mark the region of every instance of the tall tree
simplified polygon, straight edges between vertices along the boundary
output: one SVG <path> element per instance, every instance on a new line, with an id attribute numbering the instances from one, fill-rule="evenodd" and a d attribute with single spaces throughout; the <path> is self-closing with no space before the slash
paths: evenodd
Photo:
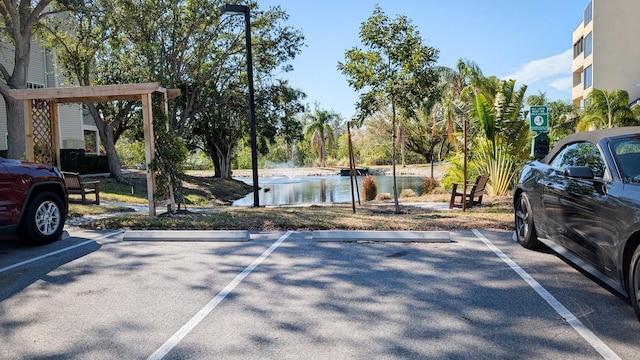
<path id="1" fill-rule="evenodd" d="M 437 131 L 437 124 L 441 122 L 445 125 L 447 150 L 450 147 L 459 148 L 460 144 L 466 148 L 462 151 L 464 155 L 462 172 L 456 181 L 461 181 L 466 184 L 467 170 L 468 139 L 473 138 L 478 127 L 477 123 L 469 121 L 475 114 L 475 99 L 477 94 L 481 92 L 487 93 L 489 80 L 485 78 L 479 66 L 471 60 L 459 59 L 453 68 L 442 67 L 438 69 L 440 74 L 438 86 L 440 95 L 432 108 L 433 129 Z M 441 145 L 441 153 L 445 146 L 444 140 Z"/>
<path id="2" fill-rule="evenodd" d="M 577 129 L 582 131 L 618 127 L 635 125 L 638 123 L 629 106 L 629 94 L 624 90 L 616 90 L 610 91 L 599 89 L 593 89 L 586 99 L 586 106 L 580 120 L 577 125 Z"/>
<path id="3" fill-rule="evenodd" d="M 435 106 L 440 112 L 445 121 L 447 128 L 449 141 L 454 143 L 456 128 L 460 129 L 464 120 L 465 115 L 461 113 L 462 104 L 470 104 L 474 103 L 476 94 L 480 91 L 484 82 L 484 76 L 478 65 L 469 60 L 459 59 L 455 68 L 440 68 L 440 86 L 442 94 L 439 103 Z"/>
<path id="4" fill-rule="evenodd" d="M 212 81 L 209 86 L 201 88 L 201 101 L 209 104 L 193 114 L 191 134 L 196 140 L 191 142 L 210 156 L 213 162 L 215 177 L 226 179 L 231 179 L 232 175 L 231 166 L 234 154 L 243 139 L 248 139 L 247 134 L 249 125 L 246 108 L 247 100 L 242 80 L 236 79 L 238 83 L 221 86 Z M 256 95 L 256 106 L 260 119 L 265 120 L 260 122 L 257 129 L 263 135 L 258 144 L 259 151 L 265 154 L 268 150 L 268 143 L 278 135 L 284 137 L 286 141 L 292 143 L 301 136 L 302 130 L 295 116 L 305 108 L 299 101 L 305 95 L 299 91 L 290 88 L 286 82 L 282 81 L 272 85 L 267 89 L 261 89 Z"/>
<path id="5" fill-rule="evenodd" d="M 47 45 L 54 49 L 63 74 L 70 82 L 83 86 L 137 82 L 148 77 L 143 76 L 145 69 L 128 55 L 127 44 L 124 34 L 117 30 L 120 19 L 115 16 L 110 2 L 102 0 L 86 0 L 77 3 L 66 12 L 65 16 L 53 17 L 43 22 L 44 36 Z M 115 144 L 122 133 L 135 127 L 141 118 L 137 116 L 139 105 L 137 101 L 115 101 L 99 103 L 84 103 L 96 126 L 108 160 L 110 175 L 118 180 L 122 179 L 120 162 L 116 151 Z"/>
<path id="6" fill-rule="evenodd" d="M 249 105 L 247 100 L 242 101 L 240 94 L 247 94 L 247 65 L 244 18 L 240 16 L 221 15 L 219 11 L 222 1 L 207 2 L 210 11 L 202 11 L 200 2 L 191 2 L 185 20 L 209 14 L 203 21 L 187 27 L 185 34 L 193 34 L 184 41 L 177 38 L 178 43 L 183 45 L 182 49 L 172 50 L 173 41 L 160 42 L 148 51 L 155 60 L 167 66 L 163 73 L 169 84 L 173 83 L 184 89 L 173 117 L 173 125 L 177 132 L 190 142 L 192 146 L 209 145 L 202 147 L 213 160 L 217 176 L 227 178 L 231 176 L 229 161 L 233 154 L 225 152 L 222 156 L 209 150 L 214 142 L 220 142 L 218 148 L 233 151 L 241 140 L 248 137 L 250 119 L 247 111 Z M 294 124 L 303 107 L 299 102 L 306 94 L 292 88 L 284 81 L 279 81 L 273 73 L 292 70 L 288 62 L 300 53 L 304 38 L 300 31 L 285 24 L 289 16 L 278 6 L 261 12 L 255 0 L 245 4 L 251 8 L 251 27 L 255 89 L 255 98 L 258 150 L 262 154 L 268 153 L 268 144 L 280 133 L 292 138 L 299 137 L 301 129 Z M 213 139 L 207 134 L 192 130 L 209 127 L 220 128 L 230 121 L 240 125 L 241 132 L 232 138 Z M 235 118 L 230 120 L 224 116 L 211 116 L 211 108 L 218 100 L 223 102 L 226 114 Z M 221 99 L 205 97 L 205 93 L 220 93 Z M 190 69 L 191 75 L 183 73 L 182 68 Z M 226 99 L 227 94 L 233 94 L 233 99 Z M 183 55 L 194 51 L 193 57 Z M 165 36 L 170 38 L 174 35 L 170 33 Z M 153 24 L 154 19 L 146 19 Z M 206 122 L 201 125 L 194 122 Z"/>
<path id="7" fill-rule="evenodd" d="M 428 104 L 417 104 L 417 110 L 413 115 L 413 119 L 406 119 L 404 115 L 400 117 L 402 125 L 404 129 L 407 149 L 422 156 L 426 162 L 430 163 L 434 162 L 436 147 L 447 141 L 447 124 L 442 120 L 445 119 L 436 112 L 432 111 L 432 105 Z"/>
<path id="8" fill-rule="evenodd" d="M 239 141 L 248 136 L 249 123 L 247 93 L 246 54 L 244 20 L 241 16 L 223 16 L 220 12 L 221 0 L 206 1 L 138 0 L 90 0 L 84 2 L 86 10 L 91 3 L 94 11 L 85 16 L 86 23 L 67 26 L 68 33 L 62 39 L 69 49 L 69 70 L 82 66 L 93 67 L 93 72 L 80 72 L 84 77 L 81 83 L 90 81 L 94 84 L 145 82 L 158 82 L 164 87 L 181 89 L 182 94 L 176 101 L 169 104 L 169 122 L 172 133 L 186 140 L 190 148 L 202 148 L 213 160 L 217 177 L 231 177 L 230 162 Z M 284 72 L 292 69 L 287 63 L 299 53 L 304 39 L 302 32 L 284 24 L 289 16 L 278 6 L 262 12 L 254 0 L 245 4 L 251 8 L 251 28 L 256 99 L 256 119 L 260 152 L 265 153 L 269 143 L 277 133 L 301 133 L 295 123 L 295 114 L 304 108 L 298 103 L 304 94 L 277 80 L 273 74 L 280 67 Z M 131 124 L 140 127 L 141 123 L 123 122 L 123 119 L 134 119 L 139 109 L 124 102 L 115 104 L 120 107 L 96 104 L 96 111 L 89 105 L 106 147 L 120 135 Z M 220 129 L 232 123 L 240 126 L 219 132 L 208 129 Z M 211 107 L 220 107 L 219 112 Z"/>
<path id="9" fill-rule="evenodd" d="M 410 112 L 414 111 L 413 106 L 417 99 L 428 98 L 434 90 L 437 83 L 437 73 L 433 67 L 438 56 L 437 49 L 424 45 L 417 29 L 406 16 L 399 16 L 392 21 L 377 4 L 371 17 L 360 25 L 360 39 L 366 50 L 355 47 L 345 52 L 345 63 L 338 62 L 338 69 L 347 76 L 349 84 L 357 91 L 369 90 L 360 94 L 358 106 L 360 123 L 381 108 L 380 96 L 385 97 L 391 107 L 392 125 L 392 161 L 395 213 L 400 213 L 396 181 L 396 120 L 398 108 Z"/>
<path id="10" fill-rule="evenodd" d="M 29 68 L 31 47 L 34 30 L 41 20 L 52 14 L 47 8 L 52 0 L 29 1 L 25 0 L 0 1 L 0 11 L 1 31 L 4 38 L 9 40 L 12 47 L 8 47 L 7 51 L 13 51 L 12 63 L 0 63 L 0 93 L 5 101 L 6 107 L 8 134 L 8 157 L 17 159 L 23 156 L 25 152 L 24 111 L 23 101 L 13 99 L 9 94 L 9 89 L 22 89 L 26 88 Z M 68 1 L 60 1 L 64 5 Z"/>
<path id="11" fill-rule="evenodd" d="M 321 167 L 326 167 L 327 147 L 331 147 L 334 139 L 333 130 L 330 123 L 332 119 L 334 119 L 339 116 L 333 112 L 316 108 L 313 114 L 308 115 L 310 123 L 307 129 L 307 134 L 309 134 L 312 147 L 318 152 L 319 159 Z"/>

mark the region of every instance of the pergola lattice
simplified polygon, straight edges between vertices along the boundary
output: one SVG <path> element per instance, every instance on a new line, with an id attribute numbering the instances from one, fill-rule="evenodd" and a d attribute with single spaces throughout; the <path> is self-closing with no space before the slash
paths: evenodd
<path id="1" fill-rule="evenodd" d="M 26 152 L 26 160 L 35 162 L 36 156 L 40 162 L 60 165 L 60 146 L 58 109 L 57 104 L 62 103 L 106 102 L 127 100 L 132 101 L 138 100 L 142 102 L 143 124 L 145 143 L 145 160 L 148 165 L 154 159 L 155 147 L 153 128 L 152 93 L 163 93 L 164 109 L 167 113 L 167 100 L 172 99 L 180 95 L 180 89 L 165 89 L 154 82 L 150 83 L 71 87 L 26 89 L 15 89 L 9 90 L 9 95 L 18 100 L 24 100 Z M 153 196 L 156 187 L 154 175 L 147 165 L 147 185 L 150 217 L 156 215 L 156 206 Z"/>

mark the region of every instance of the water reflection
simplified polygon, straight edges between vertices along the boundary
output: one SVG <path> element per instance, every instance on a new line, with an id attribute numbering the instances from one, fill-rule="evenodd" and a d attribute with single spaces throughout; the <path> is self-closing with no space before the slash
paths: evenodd
<path id="1" fill-rule="evenodd" d="M 351 189 L 350 178 L 346 176 L 333 175 L 329 176 L 283 177 L 261 177 L 258 185 L 262 188 L 259 192 L 260 205 L 280 205 L 310 203 L 341 202 L 351 202 Z M 405 189 L 411 189 L 419 195 L 424 177 L 412 176 L 397 176 L 398 195 Z M 379 193 L 387 193 L 392 194 L 393 188 L 393 176 L 373 176 Z M 236 206 L 253 206 L 253 192 L 244 197 L 232 203 Z M 236 178 L 251 185 L 252 178 Z M 362 196 L 362 177 L 358 177 L 358 185 Z M 357 191 L 355 195 L 357 201 Z"/>

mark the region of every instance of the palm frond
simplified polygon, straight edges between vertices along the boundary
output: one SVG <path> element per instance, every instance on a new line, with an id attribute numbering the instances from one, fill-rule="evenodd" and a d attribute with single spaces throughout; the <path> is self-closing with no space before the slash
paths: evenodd
<path id="1" fill-rule="evenodd" d="M 491 142 L 494 155 L 495 153 L 495 134 L 496 126 L 495 122 L 496 116 L 492 110 L 489 104 L 483 94 L 478 94 L 476 98 L 476 109 L 478 117 L 480 121 L 481 126 L 487 139 Z"/>

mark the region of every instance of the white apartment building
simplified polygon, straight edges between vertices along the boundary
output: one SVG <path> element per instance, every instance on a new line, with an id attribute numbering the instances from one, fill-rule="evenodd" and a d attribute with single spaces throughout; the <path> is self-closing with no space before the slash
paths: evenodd
<path id="1" fill-rule="evenodd" d="M 99 150 L 99 141 L 98 130 L 90 116 L 83 116 L 82 104 L 58 104 L 58 112 L 60 121 L 59 126 L 61 144 L 59 144 L 61 149 L 86 149 L 88 153 L 98 154 Z M 31 48 L 29 71 L 27 80 L 29 88 L 47 88 L 64 86 L 65 79 L 60 74 L 53 54 L 34 42 Z M 4 100 L 0 95 L 0 150 L 6 150 L 8 138 L 6 108 Z M 0 44 L 0 61 L 9 71 L 13 71 L 13 47 L 5 44 Z"/>
<path id="2" fill-rule="evenodd" d="M 628 92 L 632 104 L 640 98 L 640 44 L 637 39 L 640 29 L 640 0 L 591 0 L 584 10 L 583 20 L 573 33 L 573 58 L 572 65 L 573 79 L 572 100 L 573 105 L 584 109 L 584 101 L 593 89 L 610 90 L 622 89 Z"/>

